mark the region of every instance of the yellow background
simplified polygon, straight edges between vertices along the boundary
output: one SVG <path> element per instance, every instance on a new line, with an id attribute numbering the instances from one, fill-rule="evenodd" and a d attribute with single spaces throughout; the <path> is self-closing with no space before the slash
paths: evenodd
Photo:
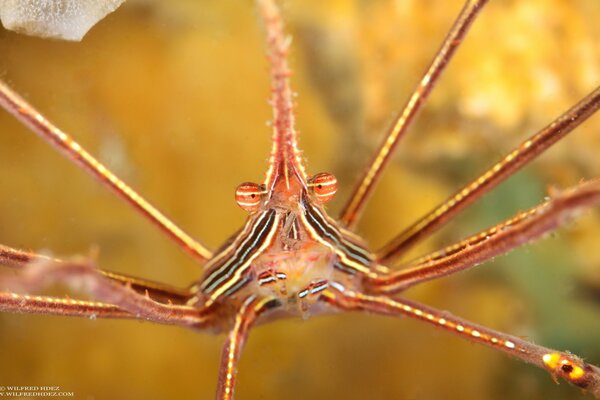
<path id="1" fill-rule="evenodd" d="M 80 44 L 28 38 L 0 29 L 0 76 L 38 108 L 194 236 L 214 249 L 240 226 L 246 215 L 234 204 L 233 190 L 240 181 L 262 181 L 269 149 L 269 85 L 262 31 L 251 1 L 130 1 L 95 27 Z M 597 0 L 492 0 L 442 79 L 418 121 L 406 137 L 367 210 L 358 231 L 376 248 L 454 191 L 528 135 L 534 133 L 600 83 L 600 4 Z M 241 362 L 238 399 L 544 399 L 585 398 L 579 390 L 564 383 L 557 387 L 545 372 L 414 321 L 359 315 L 343 315 L 302 321 L 282 321 L 254 330 Z M 309 172 L 329 171 L 337 175 L 343 187 L 330 209 L 334 216 L 395 112 L 403 105 L 461 7 L 461 1 L 288 1 L 283 2 L 283 12 L 293 38 L 291 59 L 298 98 L 297 119 Z M 138 322 L 85 320 L 40 316 L 0 315 L 0 385 L 58 385 L 82 399 L 212 399 L 223 338 Z M 202 269 L 138 215 L 7 115 L 0 111 L 0 243 L 62 256 L 84 255 L 97 245 L 101 267 L 183 286 L 197 278 Z M 413 289 L 406 295 L 485 325 L 532 339 L 547 346 L 570 350 L 600 365 L 600 304 L 584 294 L 583 282 L 600 289 L 600 216 L 595 210 L 556 235 L 475 270 Z M 444 245 L 541 201 L 548 185 L 567 186 L 600 174 L 600 118 L 597 114 L 570 136 L 413 253 L 417 254 Z"/>

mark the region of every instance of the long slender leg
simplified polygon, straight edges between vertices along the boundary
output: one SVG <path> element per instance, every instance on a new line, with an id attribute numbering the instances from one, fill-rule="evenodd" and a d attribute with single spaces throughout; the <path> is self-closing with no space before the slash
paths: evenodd
<path id="1" fill-rule="evenodd" d="M 380 293 L 395 293 L 406 289 L 416 284 L 445 276 L 476 266 L 494 257 L 505 253 L 528 242 L 535 240 L 551 231 L 556 229 L 582 208 L 600 204 L 600 179 L 595 179 L 558 193 L 553 193 L 551 199 L 529 210 L 519 213 L 515 216 L 491 228 L 448 247 L 440 251 L 424 257 L 411 264 L 405 269 L 369 279 L 365 283 L 369 292 Z"/>
<path id="2" fill-rule="evenodd" d="M 398 116 L 390 130 L 381 144 L 348 201 L 343 208 L 339 218 L 348 227 L 352 227 L 358 220 L 371 192 L 374 188 L 400 139 L 412 124 L 415 117 L 427 99 L 434 86 L 464 38 L 468 30 L 485 4 L 488 0 L 467 0 L 455 22 L 427 70 L 402 111 Z"/>
<path id="3" fill-rule="evenodd" d="M 149 321 L 166 324 L 175 324 L 193 327 L 202 327 L 210 323 L 210 311 L 194 307 L 159 303 L 144 295 L 139 294 L 127 286 L 107 278 L 93 268 L 89 261 L 75 262 L 63 262 L 42 261 L 29 265 L 23 269 L 15 276 L 4 275 L 0 277 L 0 290 L 7 290 L 12 297 L 11 292 L 18 292 L 33 293 L 55 283 L 60 283 L 68 285 L 74 290 L 84 291 L 96 300 L 108 304 L 135 316 Z M 23 295 L 21 299 L 35 299 L 36 297 Z M 16 308 L 11 311 L 22 312 L 23 310 Z"/>
<path id="4" fill-rule="evenodd" d="M 506 353 L 524 361 L 545 369 L 550 372 L 553 377 L 560 377 L 600 398 L 600 368 L 586 363 L 575 355 L 565 352 L 561 352 L 531 343 L 517 337 L 506 334 L 475 324 L 452 315 L 415 302 L 403 299 L 394 300 L 384 297 L 371 296 L 346 290 L 342 292 L 338 291 L 330 291 L 324 292 L 322 299 L 337 307 L 345 310 L 364 311 L 393 316 L 405 316 L 425 322 L 473 342 L 479 343 Z"/>
<path id="5" fill-rule="evenodd" d="M 126 275 L 104 270 L 96 269 L 99 273 L 112 280 L 128 286 L 138 293 L 148 296 L 153 299 L 164 303 L 185 304 L 192 295 L 191 291 L 187 289 L 176 288 L 162 283 L 142 279 Z M 0 265 L 19 269 L 31 264 L 40 262 L 44 262 L 64 263 L 65 261 L 58 259 L 45 256 L 8 247 L 0 244 Z"/>
<path id="6" fill-rule="evenodd" d="M 0 105 L 26 126 L 53 146 L 63 155 L 78 165 L 113 191 L 161 229 L 164 233 L 195 258 L 201 261 L 208 259 L 213 255 L 207 248 L 190 236 L 108 169 L 70 137 L 45 118 L 21 97 L 0 80 Z"/>
<path id="7" fill-rule="evenodd" d="M 94 319 L 98 318 L 111 319 L 149 320 L 145 315 L 137 314 L 133 314 L 115 305 L 101 302 L 83 300 L 67 298 L 59 298 L 48 296 L 40 296 L 14 293 L 0 292 L 0 312 L 23 314 L 36 314 L 60 316 L 78 317 Z M 179 317 L 162 320 L 150 319 L 155 323 L 199 328 L 211 326 L 207 315 L 203 315 L 198 311 L 197 320 L 193 323 L 189 323 L 193 320 L 187 316 L 182 318 Z"/>
<path id="8" fill-rule="evenodd" d="M 255 295 L 246 299 L 246 300 L 237 314 L 235 320 L 235 324 L 224 346 L 221 359 L 216 397 L 217 400 L 231 400 L 234 396 L 234 390 L 237 373 L 237 367 L 243 347 L 247 338 L 249 331 L 257 320 L 259 316 L 268 310 L 278 306 L 278 301 L 272 298 L 256 299 Z"/>
<path id="9" fill-rule="evenodd" d="M 378 259 L 383 263 L 390 263 L 409 248 L 420 240 L 441 227 L 460 211 L 516 172 L 555 143 L 596 112 L 600 106 L 600 87 L 598 87 L 574 106 L 547 126 L 525 141 L 485 172 L 458 191 L 444 202 L 394 238 L 378 252 Z"/>
<path id="10" fill-rule="evenodd" d="M 62 298 L 56 298 L 48 296 L 35 296 L 12 293 L 0 292 L 0 312 L 42 314 L 64 316 L 74 316 L 88 318 L 109 318 L 132 319 L 143 319 L 139 317 L 111 304 L 96 302 Z"/>

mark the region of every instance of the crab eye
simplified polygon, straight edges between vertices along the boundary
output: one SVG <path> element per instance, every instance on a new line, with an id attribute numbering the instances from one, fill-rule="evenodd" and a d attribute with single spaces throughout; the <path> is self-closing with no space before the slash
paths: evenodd
<path id="1" fill-rule="evenodd" d="M 243 209 L 248 212 L 253 212 L 259 209 L 262 198 L 265 193 L 265 189 L 264 185 L 260 185 L 255 183 L 250 182 L 246 182 L 239 185 L 236 190 L 235 194 L 235 198 L 238 205 Z"/>
<path id="2" fill-rule="evenodd" d="M 318 202 L 321 203 L 325 203 L 332 199 L 337 190 L 337 180 L 335 176 L 329 173 L 319 173 L 310 178 L 309 183 L 309 187 L 312 188 Z"/>

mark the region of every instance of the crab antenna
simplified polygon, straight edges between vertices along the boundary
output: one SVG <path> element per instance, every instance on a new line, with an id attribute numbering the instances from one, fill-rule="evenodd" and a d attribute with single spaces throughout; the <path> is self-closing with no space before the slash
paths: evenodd
<path id="1" fill-rule="evenodd" d="M 258 9 L 264 23 L 266 36 L 268 57 L 270 61 L 271 85 L 271 105 L 273 109 L 273 144 L 265 183 L 269 192 L 280 178 L 285 178 L 286 188 L 290 187 L 290 176 L 292 175 L 299 179 L 303 186 L 306 186 L 306 175 L 297 143 L 297 134 L 295 128 L 295 120 L 293 110 L 293 95 L 290 85 L 289 78 L 291 74 L 287 61 L 287 57 L 290 40 L 284 34 L 283 22 L 278 8 L 274 0 L 257 0 Z"/>

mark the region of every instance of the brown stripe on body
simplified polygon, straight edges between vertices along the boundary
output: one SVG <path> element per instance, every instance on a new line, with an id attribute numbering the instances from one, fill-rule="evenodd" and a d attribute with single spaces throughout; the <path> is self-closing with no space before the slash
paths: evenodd
<path id="1" fill-rule="evenodd" d="M 218 254 L 219 262 L 213 265 L 206 276 L 199 285 L 199 290 L 210 296 L 208 303 L 212 303 L 222 296 L 229 295 L 240 289 L 250 281 L 246 279 L 246 274 L 252 261 L 258 257 L 271 244 L 279 225 L 280 217 L 275 210 L 271 209 L 260 213 L 248 223 L 247 227 L 225 251 L 222 255 Z"/>
<path id="2" fill-rule="evenodd" d="M 305 212 L 301 214 L 302 221 L 311 237 L 329 248 L 337 254 L 340 259 L 333 265 L 341 271 L 353 275 L 358 273 L 370 276 L 374 274 L 371 270 L 371 266 L 373 259 L 373 255 L 365 248 L 356 241 L 352 236 L 346 235 L 338 228 L 336 223 L 326 215 L 323 211 L 311 204 L 306 193 L 303 193 L 302 202 Z"/>

